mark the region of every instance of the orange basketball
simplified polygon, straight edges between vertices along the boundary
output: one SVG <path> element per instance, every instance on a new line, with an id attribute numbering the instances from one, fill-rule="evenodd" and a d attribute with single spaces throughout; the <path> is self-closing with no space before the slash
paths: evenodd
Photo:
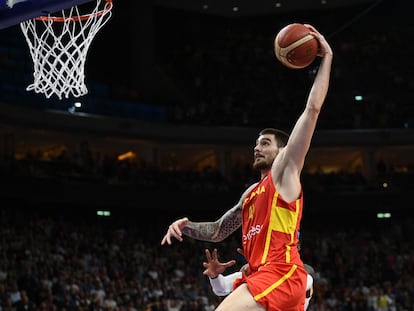
<path id="1" fill-rule="evenodd" d="M 304 25 L 299 23 L 293 23 L 286 26 L 279 31 L 274 42 L 274 47 L 276 58 L 285 66 L 292 69 L 299 69 L 307 67 L 313 62 L 317 55 L 318 49 L 318 41 L 310 34 L 310 30 Z"/>

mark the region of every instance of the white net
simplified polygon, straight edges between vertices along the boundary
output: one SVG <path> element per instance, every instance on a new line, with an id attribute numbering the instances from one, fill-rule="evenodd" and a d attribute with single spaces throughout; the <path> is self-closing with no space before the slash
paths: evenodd
<path id="1" fill-rule="evenodd" d="M 87 53 L 91 43 L 96 34 L 105 24 L 111 16 L 112 0 L 97 0 L 96 5 L 90 14 L 81 14 L 80 9 L 76 6 L 66 10 L 61 10 L 61 16 L 53 16 L 49 15 L 28 20 L 20 23 L 21 28 L 29 47 L 34 66 L 33 83 L 28 86 L 26 90 L 44 94 L 49 99 L 54 93 L 59 99 L 66 98 L 70 96 L 79 97 L 87 94 L 88 90 L 85 83 L 85 65 Z"/>

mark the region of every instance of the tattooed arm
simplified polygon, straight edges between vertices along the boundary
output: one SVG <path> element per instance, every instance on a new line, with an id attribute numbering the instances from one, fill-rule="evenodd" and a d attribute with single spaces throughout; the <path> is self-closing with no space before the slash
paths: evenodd
<path id="1" fill-rule="evenodd" d="M 241 223 L 241 204 L 236 204 L 233 208 L 229 210 L 219 219 L 214 222 L 196 222 L 188 221 L 185 227 L 183 227 L 182 232 L 185 235 L 195 239 L 200 240 L 212 242 L 219 242 L 223 240 L 230 235 L 240 227 Z"/>
<path id="2" fill-rule="evenodd" d="M 238 203 L 229 210 L 214 222 L 195 222 L 191 221 L 186 217 L 177 220 L 170 225 L 167 232 L 161 241 L 161 245 L 168 244 L 172 244 L 172 238 L 174 238 L 181 242 L 183 241 L 182 234 L 198 240 L 213 242 L 220 242 L 229 236 L 241 226 L 241 216 L 242 204 L 247 194 L 256 185 L 253 184 L 243 193 Z"/>

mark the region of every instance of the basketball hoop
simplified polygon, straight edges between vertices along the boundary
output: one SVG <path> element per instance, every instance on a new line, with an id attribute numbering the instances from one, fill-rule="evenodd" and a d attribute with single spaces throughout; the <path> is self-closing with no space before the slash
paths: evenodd
<path id="1" fill-rule="evenodd" d="M 29 91 L 33 90 L 37 93 L 44 93 L 48 99 L 55 93 L 61 100 L 62 97 L 69 98 L 70 94 L 75 97 L 79 97 L 87 94 L 88 90 L 85 84 L 85 73 L 84 69 L 88 50 L 92 41 L 96 34 L 105 24 L 111 16 L 112 4 L 112 0 L 96 0 L 97 2 L 92 12 L 82 15 L 77 5 L 69 9 L 61 11 L 61 16 L 40 16 L 20 23 L 21 28 L 29 47 L 34 67 L 34 81 L 25 89 Z"/>

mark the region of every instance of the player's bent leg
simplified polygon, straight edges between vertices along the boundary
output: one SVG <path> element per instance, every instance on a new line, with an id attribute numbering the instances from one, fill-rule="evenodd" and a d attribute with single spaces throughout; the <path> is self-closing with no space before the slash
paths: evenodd
<path id="1" fill-rule="evenodd" d="M 255 301 L 246 284 L 241 284 L 230 294 L 223 300 L 215 310 L 218 311 L 232 311 L 236 310 L 241 311 L 265 311 L 265 309 L 262 305 Z"/>

